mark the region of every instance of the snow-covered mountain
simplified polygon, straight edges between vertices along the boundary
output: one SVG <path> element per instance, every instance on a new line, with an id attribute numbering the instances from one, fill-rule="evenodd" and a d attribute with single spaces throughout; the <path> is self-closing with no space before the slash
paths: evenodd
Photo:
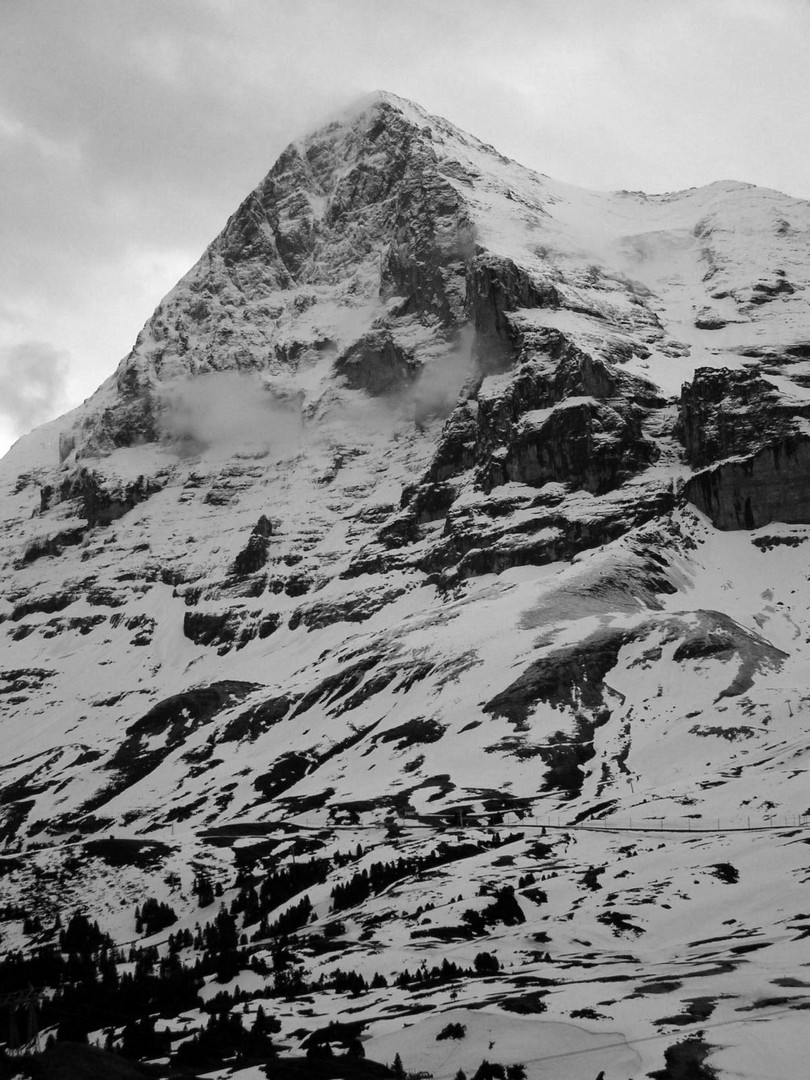
<path id="1" fill-rule="evenodd" d="M 172 906 L 183 930 L 216 915 L 198 905 L 201 879 L 217 883 L 243 937 L 236 976 L 210 975 L 201 995 L 243 988 L 231 1011 L 249 1014 L 269 987 L 281 1045 L 294 1048 L 333 1019 L 359 1021 L 368 1056 L 449 1077 L 489 1060 L 525 1063 L 529 1077 L 711 1076 L 782 1077 L 801 1073 L 810 922 L 807 905 L 810 588 L 810 203 L 734 181 L 663 195 L 585 192 L 530 171 L 416 105 L 378 93 L 289 148 L 150 319 L 113 376 L 78 410 L 18 441 L 0 465 L 0 695 L 4 746 L 0 811 L 6 950 L 46 942 L 55 915 L 82 909 L 119 943 L 136 938 L 134 907 L 153 897 Z M 334 972 L 348 968 L 376 986 L 350 1002 Z M 292 867 L 297 888 L 259 890 Z M 467 974 L 421 977 L 445 960 Z M 286 964 L 278 959 L 279 934 L 294 927 Z M 435 1039 L 449 1022 L 466 1027 L 464 1038 Z M 201 943 L 177 947 L 189 965 Z"/>

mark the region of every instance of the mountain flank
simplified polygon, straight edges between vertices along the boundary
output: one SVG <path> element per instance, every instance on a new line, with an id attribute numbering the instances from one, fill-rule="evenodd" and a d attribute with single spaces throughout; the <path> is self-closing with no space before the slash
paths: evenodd
<path id="1" fill-rule="evenodd" d="M 90 1038 L 100 1053 L 65 1051 L 76 1069 L 113 1069 L 101 1049 L 160 1075 L 300 1076 L 571 1077 L 799 1075 L 807 986 L 807 784 L 810 612 L 810 203 L 736 181 L 659 195 L 583 191 L 527 169 L 411 102 L 381 92 L 291 145 L 153 314 L 110 378 L 80 408 L 20 440 L 0 464 L 0 695 L 4 752 L 0 768 L 0 967 L 15 1054 L 30 1018 L 62 1043 Z M 43 1076 L 47 1055 L 4 1064 Z"/>

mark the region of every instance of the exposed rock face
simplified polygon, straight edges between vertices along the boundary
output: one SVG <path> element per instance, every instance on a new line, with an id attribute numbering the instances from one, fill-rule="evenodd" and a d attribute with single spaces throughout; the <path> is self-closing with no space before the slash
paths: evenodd
<path id="1" fill-rule="evenodd" d="M 219 655 L 226 655 L 232 648 L 241 649 L 257 636 L 262 639 L 269 637 L 280 625 L 280 615 L 273 613 L 265 613 L 260 610 L 250 612 L 234 607 L 230 607 L 223 611 L 189 611 L 185 613 L 183 623 L 183 632 L 186 637 L 197 645 L 216 647 Z"/>
<path id="2" fill-rule="evenodd" d="M 502 458 L 492 457 L 486 486 L 515 481 L 539 487 L 550 482 L 561 482 L 599 494 L 612 490 L 631 474 L 650 462 L 655 453 L 654 447 L 641 435 L 641 417 L 622 404 L 612 407 L 589 398 L 572 397 L 550 410 L 539 410 L 524 414 Z"/>
<path id="3" fill-rule="evenodd" d="M 674 494 L 668 486 L 650 485 L 620 492 L 611 501 L 592 498 L 567 499 L 565 487 L 549 484 L 538 494 L 531 496 L 506 491 L 477 499 L 466 499 L 448 513 L 442 536 L 421 559 L 420 566 L 429 572 L 441 571 L 462 578 L 498 572 L 520 565 L 540 565 L 570 559 L 579 552 L 608 543 L 649 520 L 666 512 L 675 505 Z"/>
<path id="4" fill-rule="evenodd" d="M 477 458 L 480 466 L 479 483 L 486 489 L 514 480 L 538 486 L 552 480 L 603 494 L 656 457 L 655 447 L 642 437 L 641 424 L 645 412 L 637 402 L 642 382 L 626 378 L 604 360 L 583 353 L 558 333 L 547 334 L 519 335 L 520 363 L 508 381 L 503 378 L 485 381 L 478 394 Z"/>
<path id="5" fill-rule="evenodd" d="M 772 522 L 810 524 L 810 434 L 787 437 L 762 449 L 741 461 L 730 461 L 704 470 L 687 481 L 684 491 L 687 498 L 709 517 L 718 529 L 755 529 Z"/>
<path id="6" fill-rule="evenodd" d="M 382 99 L 367 111 L 367 124 L 348 126 L 334 123 L 305 142 L 289 145 L 260 186 L 247 197 L 197 264 L 159 306 L 114 377 L 114 396 L 107 395 L 64 441 L 64 457 L 74 449 L 80 455 L 154 439 L 158 435 L 162 385 L 180 377 L 212 371 L 264 371 L 270 357 L 300 358 L 331 343 L 308 329 L 299 334 L 295 327 L 327 288 L 350 296 L 353 303 L 394 299 L 390 310 L 395 318 L 411 315 L 435 319 L 441 327 L 453 327 L 465 320 L 467 260 L 472 250 L 474 230 L 459 191 L 444 175 L 425 120 Z M 380 392 L 411 368 L 384 328 L 340 360 L 351 384 Z M 380 357 L 385 375 L 372 373 L 367 360 Z M 372 267 L 375 289 L 370 293 L 368 275 Z"/>
<path id="7" fill-rule="evenodd" d="M 688 479 L 684 489 L 685 496 L 707 515 L 719 529 L 754 529 L 771 522 L 810 523 L 810 457 L 808 453 L 809 436 L 804 429 L 810 414 L 810 403 L 788 398 L 766 380 L 752 371 L 734 371 L 727 369 L 698 369 L 693 382 L 684 386 L 681 403 L 681 430 L 690 461 L 697 466 L 720 462 Z"/>
<path id="8" fill-rule="evenodd" d="M 498 289 L 499 362 L 511 357 L 511 367 L 492 376 L 478 375 L 446 422 L 430 465 L 418 484 L 403 490 L 402 511 L 379 531 L 378 541 L 385 550 L 397 550 L 420 540 L 419 525 L 445 517 L 443 538 L 417 564 L 431 571 L 451 569 L 452 560 L 464 560 L 458 569 L 462 576 L 570 557 L 577 551 L 606 542 L 671 504 L 672 497 L 663 484 L 651 492 L 643 508 L 629 505 L 638 500 L 638 494 L 589 509 L 587 524 L 575 492 L 603 495 L 617 489 L 659 457 L 659 447 L 642 431 L 645 418 L 664 403 L 647 382 L 622 372 L 604 358 L 584 352 L 559 331 L 533 328 L 524 316 L 508 315 L 530 302 L 543 303 L 547 298 L 541 288 L 533 294 L 518 275 L 507 274 Z M 514 492 L 472 504 L 468 496 L 455 508 L 461 490 L 471 485 L 487 495 L 508 484 L 545 489 L 537 498 Z M 360 554 L 352 563 L 353 575 L 394 563 L 390 558 L 373 551 Z M 512 514 L 532 507 L 531 520 L 510 521 Z"/>
<path id="9" fill-rule="evenodd" d="M 797 418 L 810 416 L 810 404 L 789 399 L 753 369 L 733 370 L 726 368 L 701 368 L 696 370 L 693 381 L 684 385 L 681 396 L 680 411 L 682 436 L 690 463 L 698 468 L 728 457 L 750 454 L 752 449 L 777 442 L 798 430 Z"/>
<path id="10" fill-rule="evenodd" d="M 557 308 L 561 303 L 559 294 L 552 285 L 539 282 L 510 259 L 481 253 L 471 264 L 467 288 L 468 302 L 471 307 L 477 336 L 477 350 L 482 367 L 497 369 L 500 362 L 508 362 L 514 354 L 517 336 L 513 322 L 508 316 L 522 308 L 548 307 Z"/>
<path id="11" fill-rule="evenodd" d="M 380 611 L 388 604 L 404 593 L 405 589 L 390 589 L 378 594 L 363 592 L 353 593 L 340 601 L 314 601 L 298 607 L 289 620 L 289 628 L 293 630 L 303 626 L 310 630 L 320 629 L 338 622 L 346 622 L 357 623 L 364 622 Z"/>
<path id="12" fill-rule="evenodd" d="M 273 532 L 273 527 L 271 522 L 265 515 L 261 515 L 253 529 L 246 545 L 238 554 L 233 564 L 233 570 L 234 574 L 241 577 L 255 573 L 265 565 L 268 555 L 269 542 Z"/>
<path id="13" fill-rule="evenodd" d="M 45 511 L 59 502 L 77 499 L 79 503 L 78 513 L 91 525 L 107 525 L 121 517 L 139 503 L 144 501 L 161 488 L 165 482 L 156 477 L 140 477 L 130 482 L 106 482 L 103 476 L 90 468 L 82 467 L 70 472 L 57 488 L 49 484 L 43 487 L 40 494 L 40 510 Z"/>
<path id="14" fill-rule="evenodd" d="M 345 378 L 348 386 L 354 389 L 361 389 L 375 395 L 397 390 L 415 378 L 420 366 L 415 362 L 413 351 L 398 346 L 389 330 L 381 329 L 367 334 L 337 358 L 334 369 Z"/>

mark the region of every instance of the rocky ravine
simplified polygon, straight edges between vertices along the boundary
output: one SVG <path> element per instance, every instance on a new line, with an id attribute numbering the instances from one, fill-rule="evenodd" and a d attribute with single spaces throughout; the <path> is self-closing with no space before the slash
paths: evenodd
<path id="1" fill-rule="evenodd" d="M 0 826 L 6 844 L 4 948 L 47 943 L 54 916 L 81 906 L 120 942 L 135 937 L 134 907 L 152 896 L 173 906 L 179 930 L 215 916 L 199 906 L 202 879 L 220 885 L 242 943 L 225 968 L 222 943 L 193 941 L 174 950 L 186 967 L 205 952 L 203 999 L 241 986 L 253 1004 L 229 1000 L 234 1013 L 251 1012 L 264 990 L 289 1048 L 347 1009 L 383 1057 L 395 1047 L 438 1076 L 477 1066 L 474 1018 L 456 1050 L 403 1032 L 426 1003 L 440 1013 L 481 1006 L 500 1049 L 517 1044 L 532 1077 L 543 1067 L 530 1039 L 555 1048 L 565 1022 L 583 1054 L 567 1060 L 565 1076 L 663 1068 L 665 1049 L 712 1018 L 725 1025 L 688 1051 L 735 1075 L 787 1076 L 803 992 L 805 810 L 808 482 L 809 204 L 730 181 L 669 195 L 582 192 L 533 173 L 414 105 L 380 94 L 289 149 L 151 318 L 112 378 L 76 412 L 22 439 L 4 459 L 0 681 L 5 747 Z M 774 1051 L 754 1063 L 747 1009 L 770 1019 Z M 346 955 L 373 991 L 347 1004 Z M 507 1024 L 543 1011 L 527 1043 Z M 462 973 L 402 979 L 447 960 Z M 717 831 L 730 826 L 783 826 L 765 833 Z M 608 1048 L 617 1029 L 630 1041 L 625 1051 Z M 287 959 L 278 960 L 278 939 L 292 932 Z M 591 824 L 622 826 L 627 832 L 579 831 Z"/>

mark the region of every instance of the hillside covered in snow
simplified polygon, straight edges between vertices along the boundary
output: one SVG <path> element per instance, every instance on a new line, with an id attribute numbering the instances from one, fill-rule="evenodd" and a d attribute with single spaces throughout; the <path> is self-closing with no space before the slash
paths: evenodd
<path id="1" fill-rule="evenodd" d="M 194 266 L 159 306 L 109 380 L 77 410 L 20 440 L 0 464 L 0 617 L 2 981 L 10 991 L 35 986 L 44 1026 L 81 1016 L 92 1041 L 173 1067 L 252 1078 L 283 1073 L 281 1062 L 309 1052 L 311 1075 L 348 1076 L 366 1058 L 443 1078 L 475 1074 L 483 1058 L 535 1080 L 691 1076 L 782 1080 L 803 1070 L 810 957 L 808 790 L 810 591 L 810 203 L 731 180 L 667 195 L 579 190 L 532 172 L 410 102 L 378 93 L 287 149 Z M 218 1024 L 219 1058 L 199 1034 L 209 1012 Z"/>

